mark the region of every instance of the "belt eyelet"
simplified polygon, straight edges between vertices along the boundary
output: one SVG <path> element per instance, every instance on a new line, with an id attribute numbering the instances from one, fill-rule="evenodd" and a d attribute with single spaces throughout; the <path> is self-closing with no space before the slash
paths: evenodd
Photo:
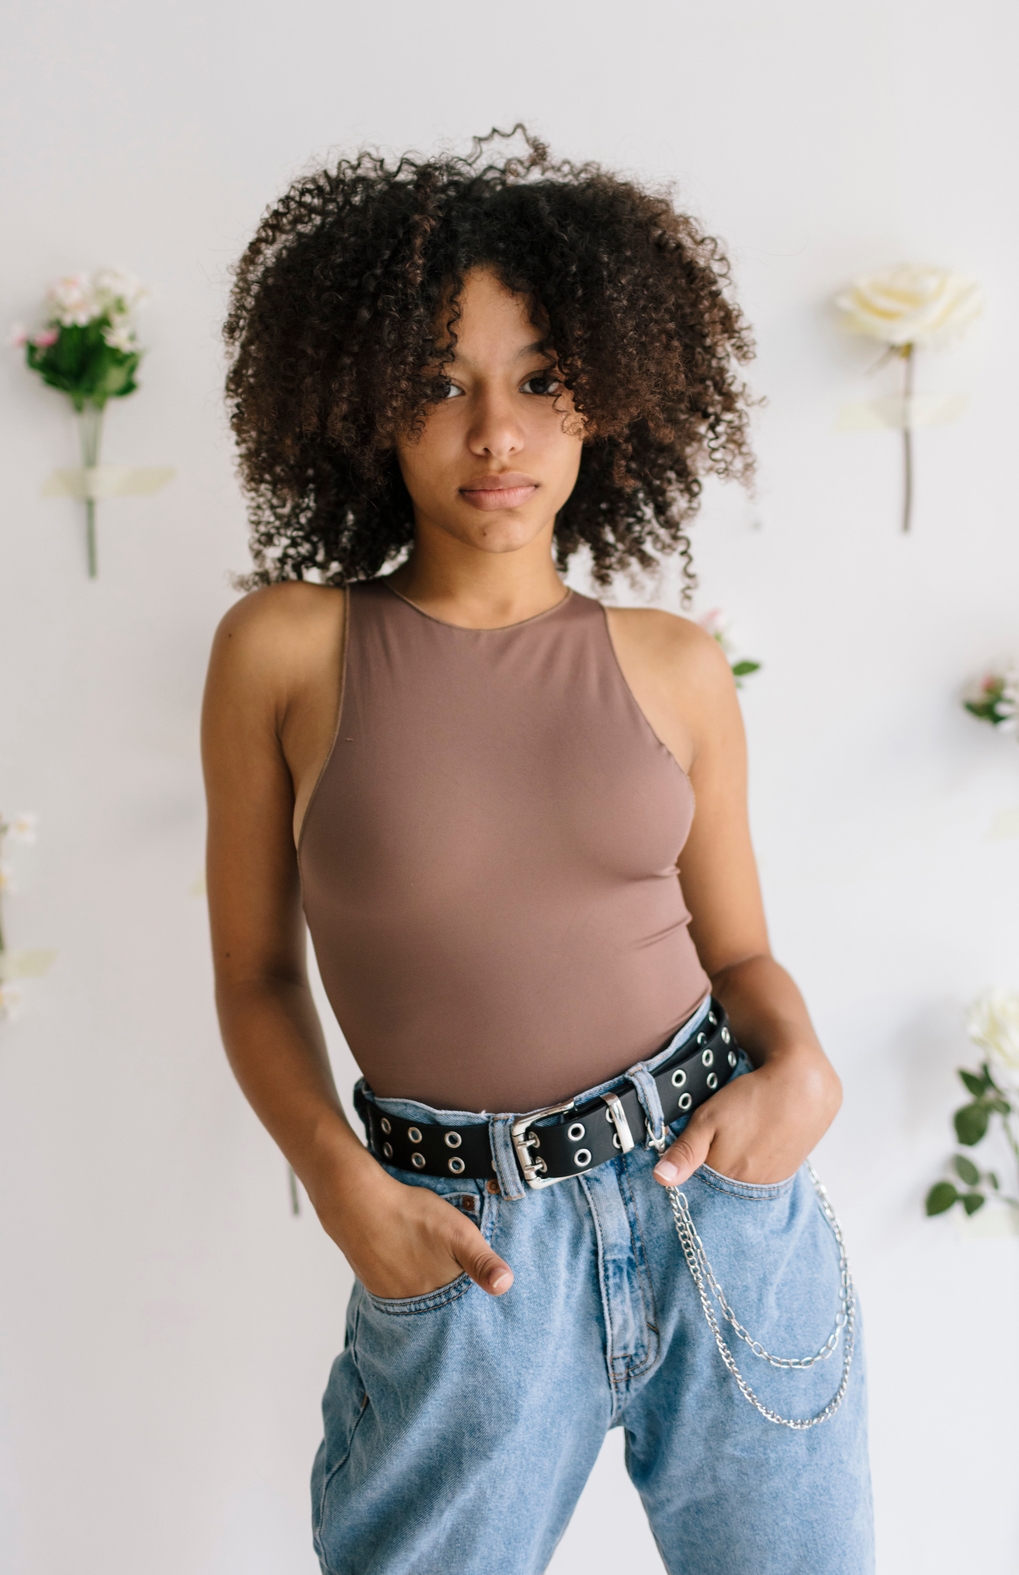
<path id="1" fill-rule="evenodd" d="M 380 1126 L 383 1133 L 388 1136 L 392 1130 L 390 1121 L 386 1117 L 382 1117 L 380 1121 Z"/>
<path id="2" fill-rule="evenodd" d="M 568 1129 L 567 1135 L 571 1142 L 578 1142 L 583 1139 L 586 1133 L 586 1128 L 584 1124 L 578 1121 L 571 1124 Z"/>
<path id="3" fill-rule="evenodd" d="M 450 1131 L 445 1134 L 444 1139 L 446 1146 L 452 1149 L 457 1149 L 461 1146 L 462 1138 L 458 1132 Z"/>
<path id="4" fill-rule="evenodd" d="M 687 1080 L 687 1072 L 681 1067 L 673 1071 L 671 1078 L 672 1086 L 678 1089 L 683 1087 Z"/>
<path id="5" fill-rule="evenodd" d="M 423 1169 L 426 1164 L 425 1156 L 419 1152 L 413 1152 L 411 1156 L 411 1162 L 415 1169 Z"/>
<path id="6" fill-rule="evenodd" d="M 714 1057 L 713 1052 L 710 1048 L 703 1051 L 701 1057 L 702 1064 L 706 1067 L 712 1066 L 714 1062 Z"/>
<path id="7" fill-rule="evenodd" d="M 573 1158 L 575 1163 L 578 1167 L 583 1168 L 590 1165 L 592 1157 L 590 1150 L 582 1148 L 575 1151 Z"/>
<path id="8" fill-rule="evenodd" d="M 458 1156 L 451 1156 L 448 1161 L 448 1168 L 450 1172 L 456 1175 L 462 1174 L 465 1169 L 465 1163 L 463 1159 Z"/>
<path id="9" fill-rule="evenodd" d="M 414 1144 L 420 1144 L 422 1141 L 422 1135 L 420 1129 L 415 1126 L 409 1126 L 407 1134 L 408 1140 Z"/>
<path id="10" fill-rule="evenodd" d="M 383 1144 L 382 1150 L 383 1156 L 387 1159 L 392 1159 L 393 1155 L 393 1146 L 387 1142 Z"/>
<path id="11" fill-rule="evenodd" d="M 693 1103 L 691 1093 L 685 1092 L 680 1097 L 678 1103 L 679 1109 L 684 1112 L 690 1109 Z"/>
<path id="12" fill-rule="evenodd" d="M 713 1072 L 708 1074 L 706 1081 L 708 1088 L 712 1090 L 716 1089 L 718 1086 L 718 1076 Z"/>

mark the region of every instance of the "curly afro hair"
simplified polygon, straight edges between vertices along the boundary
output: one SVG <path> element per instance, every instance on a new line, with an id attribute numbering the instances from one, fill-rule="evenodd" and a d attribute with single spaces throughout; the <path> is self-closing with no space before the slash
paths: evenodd
<path id="1" fill-rule="evenodd" d="M 475 140 L 468 156 L 404 157 L 394 165 L 369 152 L 300 178 L 264 216 L 236 271 L 224 336 L 231 356 L 226 388 L 250 512 L 255 569 L 245 586 L 306 577 L 332 584 L 373 577 L 413 540 L 413 510 L 396 461 L 394 439 L 418 424 L 455 343 L 458 293 L 469 269 L 489 265 L 508 288 L 526 297 L 543 342 L 588 426 L 578 483 L 555 521 L 555 552 L 560 569 L 580 546 L 589 548 L 594 579 L 604 586 L 619 569 L 651 570 L 664 553 L 679 550 L 686 591 L 693 582 L 687 526 L 698 507 L 704 473 L 748 481 L 753 467 L 747 432 L 750 399 L 735 370 L 754 353 L 748 329 L 730 294 L 725 253 L 669 200 L 593 165 L 552 160 L 546 147 L 520 126 Z M 490 144 L 523 134 L 523 152 L 493 163 Z"/>

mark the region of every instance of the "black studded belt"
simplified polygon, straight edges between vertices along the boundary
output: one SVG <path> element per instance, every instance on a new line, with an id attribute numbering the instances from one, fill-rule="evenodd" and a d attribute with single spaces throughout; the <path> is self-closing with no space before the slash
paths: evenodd
<path id="1" fill-rule="evenodd" d="M 514 1121 L 510 1133 L 523 1178 L 531 1188 L 542 1188 L 583 1173 L 644 1142 L 645 1118 L 634 1085 L 622 1077 L 608 1092 L 578 1104 L 576 1099 L 527 1114 Z M 427 1175 L 476 1179 L 490 1178 L 494 1167 L 487 1123 L 458 1126 L 416 1123 L 385 1113 L 369 1100 L 364 1102 L 363 1113 L 371 1152 L 390 1166 Z M 694 1110 L 730 1079 L 738 1061 L 738 1049 L 721 1005 L 712 998 L 708 1013 L 695 1034 L 676 1049 L 675 1056 L 653 1073 L 667 1126 Z"/>

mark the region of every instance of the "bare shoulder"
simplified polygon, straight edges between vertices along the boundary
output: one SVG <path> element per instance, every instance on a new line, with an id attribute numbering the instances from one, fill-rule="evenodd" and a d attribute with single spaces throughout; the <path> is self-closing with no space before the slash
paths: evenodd
<path id="1" fill-rule="evenodd" d="M 288 581 L 269 585 L 248 593 L 232 606 L 221 619 L 216 638 L 229 640 L 238 639 L 252 648 L 271 647 L 278 656 L 290 648 L 321 637 L 323 631 L 342 624 L 345 598 L 342 589 L 299 581 Z"/>
<path id="2" fill-rule="evenodd" d="M 680 681 L 688 694 L 704 691 L 732 690 L 733 682 L 729 664 L 717 641 L 691 620 L 660 609 L 648 608 L 610 608 L 606 609 L 612 639 L 622 665 L 637 664 L 649 681 L 670 684 Z"/>
<path id="3" fill-rule="evenodd" d="M 249 593 L 232 606 L 220 621 L 213 644 L 213 665 L 223 664 L 239 677 L 273 676 L 278 682 L 299 681 L 311 672 L 320 671 L 324 660 L 341 643 L 345 613 L 345 599 L 343 589 L 295 581 L 272 584 Z"/>
<path id="4" fill-rule="evenodd" d="M 739 715 L 731 669 L 717 641 L 690 620 L 658 609 L 606 608 L 609 633 L 623 677 L 655 733 L 686 771 L 690 771 L 709 743 L 739 727 Z"/>

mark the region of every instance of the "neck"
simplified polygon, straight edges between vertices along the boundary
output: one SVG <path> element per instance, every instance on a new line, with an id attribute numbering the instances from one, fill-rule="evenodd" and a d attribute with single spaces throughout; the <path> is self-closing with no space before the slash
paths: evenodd
<path id="1" fill-rule="evenodd" d="M 405 597 L 440 620 L 467 628 L 497 628 L 524 621 L 551 608 L 564 598 L 565 590 L 552 561 L 550 531 L 514 551 L 487 552 L 442 533 L 437 540 L 419 528 L 411 558 L 391 575 L 393 586 Z"/>

